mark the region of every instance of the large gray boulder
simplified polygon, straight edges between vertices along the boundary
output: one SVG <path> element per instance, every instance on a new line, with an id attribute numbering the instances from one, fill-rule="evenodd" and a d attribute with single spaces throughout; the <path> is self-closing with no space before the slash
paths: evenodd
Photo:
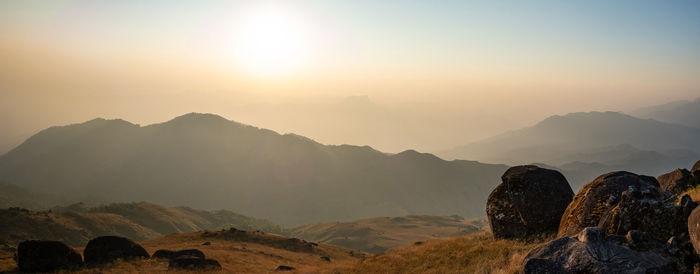
<path id="1" fill-rule="evenodd" d="M 545 244 L 531 251 L 524 260 L 520 271 L 525 274 L 558 273 L 666 273 L 684 273 L 692 270 L 692 262 L 687 268 L 687 262 L 675 256 L 676 248 L 675 244 L 671 242 L 667 244 L 655 241 L 652 237 L 647 237 L 644 232 L 630 231 L 626 237 L 615 235 L 607 236 L 603 228 L 591 228 L 583 229 L 576 237 L 561 237 Z"/>
<path id="2" fill-rule="evenodd" d="M 618 171 L 605 174 L 598 177 L 591 182 L 585 185 L 574 197 L 572 201 L 567 207 L 562 217 L 559 225 L 558 234 L 559 237 L 573 237 L 577 235 L 585 228 L 598 226 L 602 218 L 615 208 L 621 200 L 623 192 L 629 190 L 633 190 L 653 196 L 662 195 L 657 181 L 654 177 L 639 175 L 624 171 Z"/>
<path id="3" fill-rule="evenodd" d="M 491 230 L 494 236 L 500 238 L 515 238 L 556 232 L 562 214 L 573 197 L 573 192 L 564 176 L 558 171 L 541 168 L 533 165 L 511 167 L 502 175 L 502 183 L 489 195 L 486 210 Z"/>

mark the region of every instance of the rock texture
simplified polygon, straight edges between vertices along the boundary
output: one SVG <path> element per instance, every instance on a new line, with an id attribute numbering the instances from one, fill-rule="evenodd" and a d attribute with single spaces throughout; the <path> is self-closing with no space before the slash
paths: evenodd
<path id="1" fill-rule="evenodd" d="M 688 217 L 692 211 L 698 205 L 687 195 L 682 197 L 679 205 L 674 205 L 675 196 L 667 197 L 657 190 L 644 191 L 634 188 L 624 191 L 621 195 L 620 202 L 602 217 L 598 225 L 604 228 L 608 234 L 625 235 L 628 231 L 635 230 L 640 230 L 648 233 L 657 240 L 662 241 L 666 241 L 673 236 L 684 239 L 688 236 L 687 223 Z"/>
<path id="2" fill-rule="evenodd" d="M 117 236 L 101 236 L 103 237 L 98 237 L 89 241 L 84 251 L 84 258 L 86 263 L 100 263 L 109 261 L 120 258 L 124 259 L 133 258 L 149 258 L 149 255 L 145 249 L 138 244 L 126 238 Z"/>
<path id="3" fill-rule="evenodd" d="M 605 174 L 598 177 L 591 182 L 585 185 L 576 195 L 566 209 L 561 219 L 558 232 L 558 237 L 574 237 L 586 227 L 594 227 L 598 226 L 602 218 L 617 206 L 621 200 L 623 192 L 628 190 L 632 190 L 649 195 L 656 195 L 651 193 L 656 192 L 661 196 L 659 185 L 655 178 L 622 171 L 618 171 Z"/>
<path id="4" fill-rule="evenodd" d="M 689 233 L 689 237 L 692 244 L 696 252 L 696 253 L 700 254 L 700 208 L 695 208 L 692 212 L 689 217 L 687 226 Z"/>
<path id="5" fill-rule="evenodd" d="M 521 269 L 522 273 L 646 273 L 683 273 L 692 272 L 692 263 L 687 267 L 688 263 L 672 253 L 676 252 L 676 247 L 673 243 L 665 244 L 656 241 L 651 237 L 646 236 L 644 232 L 630 231 L 626 237 L 615 235 L 607 236 L 602 228 L 585 228 L 576 238 L 566 237 L 561 237 L 531 251 L 525 258 Z"/>
<path id="6" fill-rule="evenodd" d="M 502 175 L 502 183 L 489 195 L 487 203 L 487 214 L 490 226 L 494 236 L 501 238 L 512 238 L 525 237 L 539 234 L 556 232 L 557 226 L 566 207 L 572 199 L 573 192 L 567 181 L 562 174 L 557 171 L 541 168 L 531 165 L 511 167 Z"/>
<path id="7" fill-rule="evenodd" d="M 69 268 L 78 266 L 82 264 L 82 257 L 75 250 L 63 243 L 58 241 L 40 241 L 33 240 L 21 242 L 18 246 L 17 251 L 17 261 L 18 267 L 21 272 L 52 272 L 64 268 Z"/>
<path id="8" fill-rule="evenodd" d="M 700 176 L 700 160 L 694 164 L 694 165 L 691 170 L 691 172 L 693 175 L 694 176 Z"/>
<path id="9" fill-rule="evenodd" d="M 672 192 L 670 193 L 678 194 L 682 193 L 686 190 L 694 185 L 694 181 L 691 172 L 686 169 L 677 169 L 673 171 L 662 175 L 657 178 L 662 190 Z"/>

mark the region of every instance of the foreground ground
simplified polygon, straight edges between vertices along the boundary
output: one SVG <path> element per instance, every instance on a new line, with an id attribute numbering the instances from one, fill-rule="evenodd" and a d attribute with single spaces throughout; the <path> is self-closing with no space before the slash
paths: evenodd
<path id="1" fill-rule="evenodd" d="M 159 249 L 181 249 L 196 248 L 202 250 L 208 257 L 219 261 L 223 268 L 222 272 L 253 273 L 273 273 L 280 264 L 297 268 L 293 273 L 476 273 L 515 273 L 519 269 L 521 261 L 528 251 L 540 244 L 541 240 L 527 242 L 508 240 L 496 240 L 488 233 L 480 233 L 447 239 L 418 242 L 410 246 L 393 249 L 378 255 L 371 255 L 345 248 L 323 244 L 315 245 L 271 234 L 256 232 L 248 232 L 235 234 L 216 232 L 207 233 L 197 232 L 171 235 L 141 243 L 151 254 Z M 82 273 L 162 273 L 168 270 L 168 262 L 164 260 L 151 259 L 119 261 L 96 268 L 87 268 L 63 272 Z M 9 250 L 3 250 L 0 254 L 0 271 L 16 271 L 16 265 Z M 320 258 L 324 256 L 330 258 L 330 262 Z M 210 241 L 210 245 L 202 244 Z M 310 244 L 314 247 L 308 248 Z"/>

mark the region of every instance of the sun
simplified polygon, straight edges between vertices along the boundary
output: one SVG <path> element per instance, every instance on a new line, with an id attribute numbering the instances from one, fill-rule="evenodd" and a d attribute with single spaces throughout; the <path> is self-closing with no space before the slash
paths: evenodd
<path id="1" fill-rule="evenodd" d="M 291 73 L 300 68 L 310 58 L 312 42 L 309 26 L 298 13 L 291 9 L 277 6 L 262 6 L 250 9 L 243 13 L 235 26 L 233 45 L 235 63 L 246 71 L 253 74 L 265 76 L 285 74 Z"/>

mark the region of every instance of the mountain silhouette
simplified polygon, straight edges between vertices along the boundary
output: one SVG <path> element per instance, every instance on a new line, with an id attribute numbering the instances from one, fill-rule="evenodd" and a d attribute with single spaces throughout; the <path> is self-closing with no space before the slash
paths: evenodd
<path id="1" fill-rule="evenodd" d="M 651 106 L 635 110 L 632 114 L 640 117 L 649 118 L 665 122 L 678 124 L 696 128 L 700 128 L 700 97 L 692 101 L 686 100 L 672 102 L 664 104 Z"/>
<path id="2" fill-rule="evenodd" d="M 641 150 L 654 151 L 662 153 L 684 151 L 691 153 L 697 153 L 700 149 L 700 129 L 671 124 L 649 119 L 642 119 L 616 112 L 590 112 L 586 113 L 572 113 L 561 116 L 552 116 L 540 122 L 533 126 L 509 132 L 440 153 L 444 158 L 475 159 L 486 161 L 508 163 L 528 162 L 532 161 L 559 164 L 580 160 L 580 154 L 626 145 Z M 608 156 L 601 152 L 601 157 L 592 157 L 589 161 L 602 162 L 610 160 Z"/>
<path id="3" fill-rule="evenodd" d="M 301 135 L 283 134 L 227 120 L 217 115 L 192 113 L 159 124 L 140 126 L 121 120 L 94 119 L 85 123 L 49 128 L 38 133 L 0 158 L 0 180 L 21 186 L 30 190 L 51 193 L 63 199 L 72 201 L 121 202 L 149 201 L 169 206 L 187 206 L 205 209 L 228 209 L 285 225 L 411 214 L 457 214 L 467 217 L 482 217 L 486 198 L 507 166 L 466 161 L 445 161 L 432 155 L 410 151 L 389 155 L 366 146 L 323 145 Z"/>

